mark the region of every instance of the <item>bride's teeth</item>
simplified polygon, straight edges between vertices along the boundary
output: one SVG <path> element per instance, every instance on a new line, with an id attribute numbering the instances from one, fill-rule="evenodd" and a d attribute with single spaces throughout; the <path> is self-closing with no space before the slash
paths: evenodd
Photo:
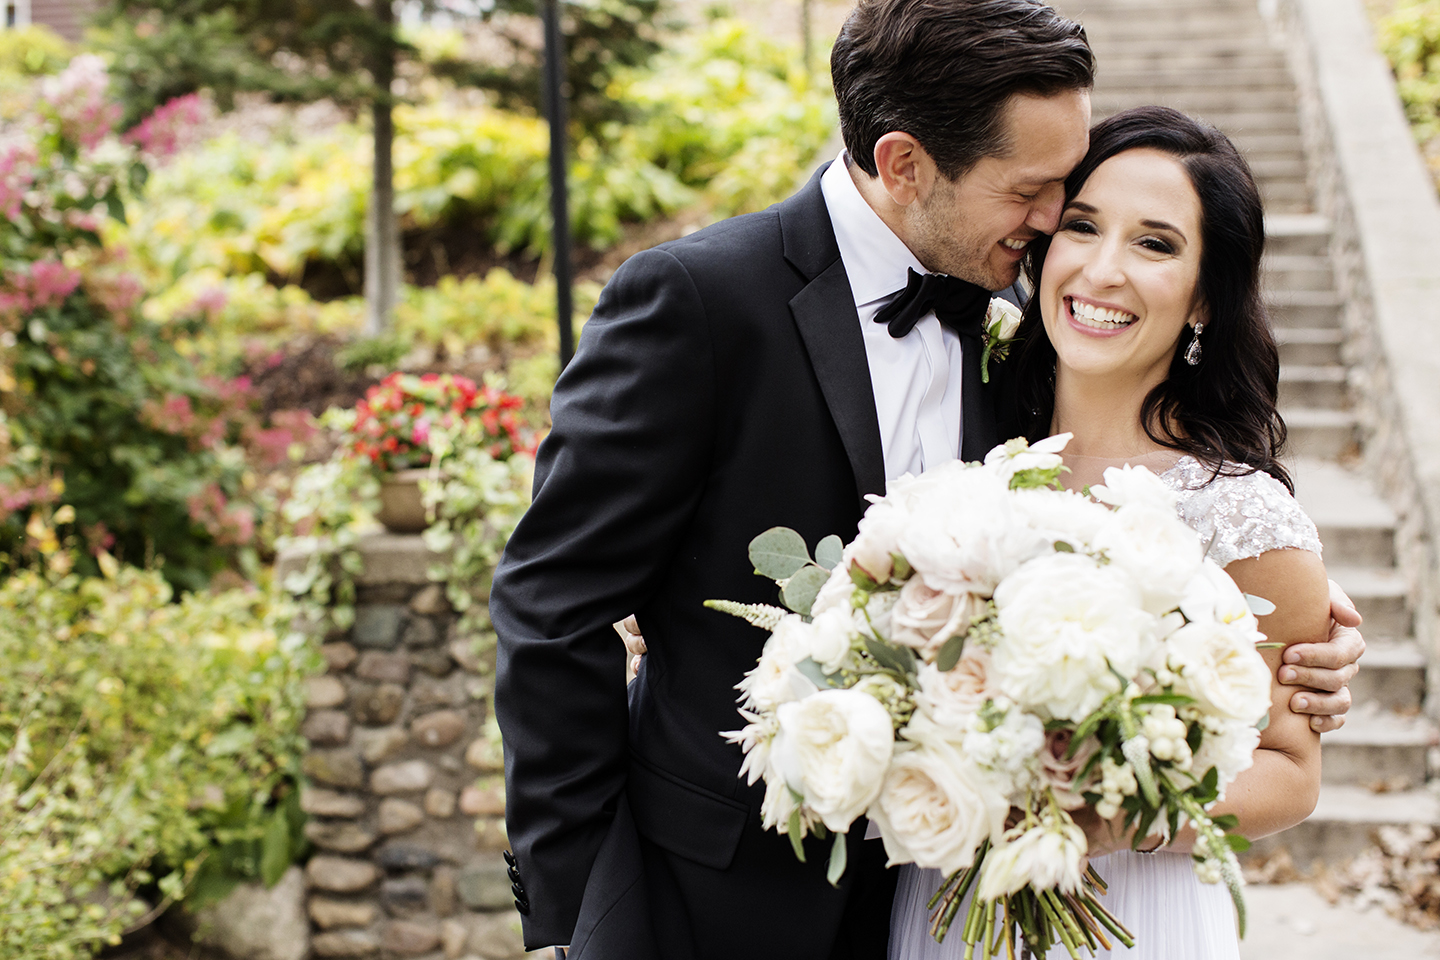
<path id="1" fill-rule="evenodd" d="M 1072 314 L 1078 319 L 1090 325 L 1105 327 L 1114 327 L 1125 326 L 1137 319 L 1134 315 L 1120 311 L 1100 307 L 1079 301 L 1070 300 Z"/>
<path id="2" fill-rule="evenodd" d="M 1027 245 L 1029 241 L 1023 241 L 1006 238 L 999 241 L 1006 247 L 1013 250 L 1023 250 Z"/>

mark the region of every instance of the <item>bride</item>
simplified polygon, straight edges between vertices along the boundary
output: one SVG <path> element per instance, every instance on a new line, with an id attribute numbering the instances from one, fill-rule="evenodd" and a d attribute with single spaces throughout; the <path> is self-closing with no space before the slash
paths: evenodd
<path id="1" fill-rule="evenodd" d="M 1288 475 L 1277 459 L 1286 431 L 1276 409 L 1278 359 L 1259 293 L 1263 222 L 1260 198 L 1245 162 L 1223 134 L 1167 108 L 1150 107 L 1124 112 L 1095 126 L 1088 155 L 1066 181 L 1067 202 L 1055 237 L 1032 245 L 1033 297 L 1026 310 L 1011 376 L 1030 439 L 1063 432 L 1074 434 L 1064 454 L 1071 490 L 1101 484 L 1106 467 L 1143 464 L 1179 491 L 1181 515 L 1208 541 L 1210 554 L 1245 592 L 1272 600 L 1277 609 L 1260 623 L 1270 640 L 1286 644 L 1324 639 L 1329 625 L 1327 586 L 1316 528 L 1294 501 Z M 1233 912 L 1224 886 L 1197 881 L 1189 852 L 1194 836 L 1132 838 L 1088 808 L 1075 813 L 1088 835 L 1091 861 L 1109 886 L 1105 905 L 1136 933 L 1136 946 L 1099 954 L 1136 960 L 1228 960 L 1239 957 Z M 1304 718 L 1291 712 L 1286 689 L 1274 683 L 1270 716 L 1250 768 L 1233 782 L 1215 812 L 1238 815 L 1240 833 L 1253 839 L 1296 825 L 1314 809 L 1320 782 L 1320 741 Z M 889 960 L 960 958 L 960 942 L 937 944 L 926 934 L 927 903 L 941 880 L 937 871 L 903 867 L 892 914 Z M 1281 651 L 1265 653 L 1274 672 Z M 1062 945 L 1049 958 L 1068 957 Z"/>
<path id="2" fill-rule="evenodd" d="M 1093 127 L 1088 154 L 1066 181 L 1066 204 L 1056 235 L 1032 242 L 1028 262 L 1034 295 L 1027 307 L 1014 358 L 1002 368 L 1022 412 L 1016 431 L 1032 439 L 1069 431 L 1064 482 L 1075 491 L 1101 483 L 1107 467 L 1143 464 L 1179 491 L 1181 516 L 1202 534 L 1210 554 L 1246 593 L 1270 599 L 1277 609 L 1260 622 L 1269 639 L 1286 645 L 1325 640 L 1330 626 L 1330 600 L 1315 526 L 1294 501 L 1289 476 L 1278 460 L 1286 430 L 1276 410 L 1279 357 L 1260 299 L 1260 261 L 1264 233 L 1261 201 L 1247 165 L 1223 133 L 1167 108 L 1145 107 L 1119 114 Z M 1201 884 L 1191 866 L 1192 833 L 1135 839 L 1088 808 L 1072 814 L 1087 832 L 1091 861 L 1108 885 L 1105 905 L 1134 932 L 1137 946 L 1098 955 L 1133 960 L 1238 960 L 1238 941 L 1230 898 L 1222 884 Z M 1277 681 L 1273 684 L 1270 716 L 1249 769 L 1234 780 L 1215 812 L 1236 814 L 1240 833 L 1253 840 L 1303 821 L 1316 804 L 1320 778 L 1320 739 Z M 958 937 L 937 945 L 928 934 L 928 902 L 942 880 L 939 872 L 905 865 L 901 868 L 891 921 L 889 960 L 959 960 L 965 950 Z M 645 652 L 633 617 L 620 630 L 632 654 Z M 1274 676 L 1282 651 L 1264 653 Z M 1059 945 L 1046 960 L 1069 956 Z"/>

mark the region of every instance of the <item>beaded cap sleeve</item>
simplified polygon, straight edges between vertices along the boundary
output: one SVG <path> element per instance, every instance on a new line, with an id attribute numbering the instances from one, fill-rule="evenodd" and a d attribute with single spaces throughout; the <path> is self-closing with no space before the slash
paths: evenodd
<path id="1" fill-rule="evenodd" d="M 1255 557 L 1275 549 L 1301 549 L 1320 554 L 1322 547 L 1316 526 L 1282 484 L 1270 475 L 1260 471 L 1240 476 L 1220 475 L 1211 481 L 1212 469 L 1185 455 L 1160 477 L 1181 493 L 1178 508 L 1181 518 L 1195 529 L 1209 546 L 1208 556 L 1222 567 L 1236 560 Z"/>

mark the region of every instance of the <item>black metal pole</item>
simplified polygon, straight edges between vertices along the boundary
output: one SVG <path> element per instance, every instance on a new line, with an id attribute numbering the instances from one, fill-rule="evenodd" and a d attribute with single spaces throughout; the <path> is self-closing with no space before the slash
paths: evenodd
<path id="1" fill-rule="evenodd" d="M 557 318 L 560 342 L 560 368 L 564 369 L 574 354 L 571 249 L 568 210 L 565 79 L 565 52 L 560 13 L 560 0 L 542 0 L 545 44 L 545 62 L 544 91 L 546 111 L 550 129 L 550 157 L 549 172 L 553 234 L 554 272 L 557 290 Z"/>

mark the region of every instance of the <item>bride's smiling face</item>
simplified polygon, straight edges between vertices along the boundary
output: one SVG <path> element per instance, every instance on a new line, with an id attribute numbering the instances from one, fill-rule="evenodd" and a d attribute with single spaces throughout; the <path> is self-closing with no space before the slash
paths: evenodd
<path id="1" fill-rule="evenodd" d="M 1043 325 L 1057 353 L 1058 370 L 1086 377 L 1124 378 L 1147 390 L 1165 379 L 1180 336 L 1190 334 L 1189 324 L 1205 319 L 1196 294 L 1201 254 L 1201 205 L 1187 171 L 1174 156 L 1148 147 L 1119 153 L 1097 167 L 1077 195 L 1066 205 L 1044 263 L 1039 294 Z"/>

